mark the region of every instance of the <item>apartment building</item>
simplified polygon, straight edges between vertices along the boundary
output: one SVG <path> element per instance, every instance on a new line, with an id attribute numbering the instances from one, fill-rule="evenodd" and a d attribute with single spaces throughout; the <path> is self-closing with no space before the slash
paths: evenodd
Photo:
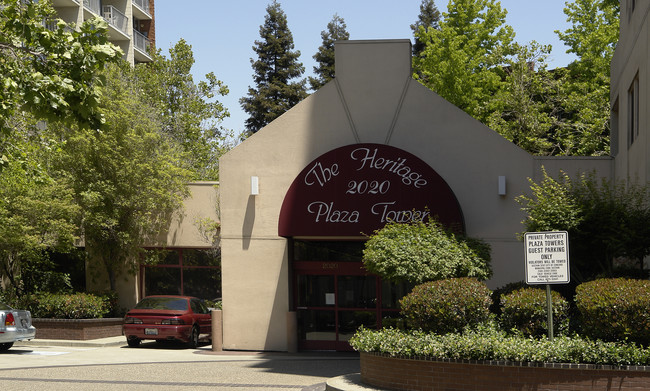
<path id="1" fill-rule="evenodd" d="M 621 0 L 621 8 L 619 40 L 616 47 L 611 65 L 610 105 L 612 109 L 611 126 L 611 153 L 615 160 L 615 175 L 618 180 L 637 180 L 643 183 L 650 181 L 650 147 L 648 135 L 650 104 L 647 91 L 650 87 L 650 52 L 649 48 L 650 36 L 650 26 L 647 19 L 650 14 L 650 1 Z"/>
<path id="2" fill-rule="evenodd" d="M 102 17 L 109 23 L 109 40 L 124 51 L 124 58 L 131 64 L 149 62 L 153 59 L 149 54 L 149 48 L 153 46 L 155 41 L 155 29 L 154 0 L 52 0 L 53 6 L 60 18 L 66 22 L 79 24 L 94 17 Z"/>

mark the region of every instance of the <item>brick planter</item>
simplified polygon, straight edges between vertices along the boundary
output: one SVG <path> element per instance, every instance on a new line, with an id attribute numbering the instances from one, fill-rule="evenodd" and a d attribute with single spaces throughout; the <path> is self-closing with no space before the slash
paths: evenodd
<path id="1" fill-rule="evenodd" d="M 80 319 L 63 319 L 33 318 L 32 323 L 36 329 L 36 339 L 55 339 L 78 340 L 88 340 L 122 335 L 122 330 L 123 318 Z"/>
<path id="2" fill-rule="evenodd" d="M 601 365 L 579 364 L 553 364 L 519 363 L 484 361 L 434 360 L 423 358 L 392 358 L 386 355 L 371 353 L 360 353 L 361 380 L 368 385 L 394 390 L 433 391 L 439 390 L 470 391 L 555 391 L 559 390 L 568 391 L 627 391 L 650 390 L 650 367 L 639 366 L 620 367 Z"/>

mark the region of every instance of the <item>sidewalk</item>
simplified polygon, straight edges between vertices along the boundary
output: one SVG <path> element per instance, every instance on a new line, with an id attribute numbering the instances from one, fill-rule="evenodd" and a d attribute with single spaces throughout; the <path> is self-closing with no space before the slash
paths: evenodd
<path id="1" fill-rule="evenodd" d="M 71 347 L 102 347 L 126 345 L 126 340 L 124 336 L 116 336 L 114 337 L 110 337 L 91 340 L 71 340 L 49 339 L 44 339 L 36 338 L 30 341 L 22 341 L 16 342 L 16 345 L 25 346 L 45 347 L 46 346 Z"/>
<path id="2" fill-rule="evenodd" d="M 205 345 L 198 351 L 194 351 L 195 355 L 221 356 L 225 359 L 242 359 L 253 356 L 271 358 L 282 360 L 299 358 L 301 361 L 322 360 L 331 360 L 336 361 L 342 358 L 347 359 L 351 358 L 344 353 L 326 352 L 303 352 L 294 354 L 277 352 L 273 353 L 265 352 L 239 351 L 221 351 L 213 352 L 210 345 Z M 56 347 L 85 348 L 122 347 L 126 348 L 127 344 L 124 336 L 113 337 L 91 340 L 70 340 L 36 339 L 29 341 L 21 341 L 16 343 L 16 346 L 33 347 Z M 311 391 L 382 391 L 382 389 L 365 386 L 361 383 L 360 374 L 356 373 L 352 373 L 328 379 L 325 383 L 304 390 Z M 135 351 L 139 351 L 143 348 L 136 348 Z M 167 361 L 161 358 L 162 362 Z"/>

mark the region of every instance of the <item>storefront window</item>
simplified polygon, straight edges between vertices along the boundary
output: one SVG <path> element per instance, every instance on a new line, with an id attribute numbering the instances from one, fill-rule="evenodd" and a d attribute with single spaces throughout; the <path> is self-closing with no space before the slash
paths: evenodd
<path id="1" fill-rule="evenodd" d="M 163 250 L 154 249 L 149 251 L 141 268 L 144 279 L 144 289 L 143 296 L 152 295 L 186 295 L 208 300 L 221 299 L 221 281 L 220 258 L 219 254 L 213 250 L 195 249 L 185 249 Z"/>

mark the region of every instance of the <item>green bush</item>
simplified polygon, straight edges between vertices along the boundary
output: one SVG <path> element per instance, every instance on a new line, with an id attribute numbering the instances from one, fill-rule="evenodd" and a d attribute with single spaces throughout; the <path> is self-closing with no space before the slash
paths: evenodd
<path id="1" fill-rule="evenodd" d="M 119 306 L 119 297 L 117 291 L 106 290 L 108 291 L 96 292 L 92 293 L 92 294 L 101 298 L 105 303 L 106 309 L 105 307 L 106 312 L 103 317 L 122 317 L 126 314 L 127 310 Z"/>
<path id="2" fill-rule="evenodd" d="M 631 341 L 643 344 L 650 344 L 650 281 L 617 278 L 615 279 L 601 279 L 579 285 L 576 290 L 575 302 L 580 315 L 580 323 L 582 332 L 589 337 L 610 341 L 627 339 Z"/>
<path id="3" fill-rule="evenodd" d="M 509 335 L 493 326 L 487 326 L 461 332 L 443 335 L 422 332 L 418 330 L 404 331 L 394 329 L 372 330 L 362 328 L 350 339 L 350 343 L 355 350 L 362 352 L 376 352 L 396 357 L 401 356 L 419 356 L 437 359 L 481 360 L 546 363 L 575 363 L 609 365 L 650 365 L 650 349 L 641 346 L 616 342 L 595 341 L 578 337 L 563 336 L 555 338 L 551 341 L 546 338 L 533 338 L 516 335 Z"/>
<path id="4" fill-rule="evenodd" d="M 523 288 L 501 296 L 501 311 L 500 320 L 502 325 L 505 330 L 516 330 L 526 336 L 543 336 L 548 333 L 547 318 L 547 299 L 545 290 L 536 288 Z M 553 315 L 554 334 L 558 335 L 568 333 L 569 325 L 569 303 L 558 293 L 552 290 L 551 295 Z"/>
<path id="5" fill-rule="evenodd" d="M 474 325 L 484 322 L 490 318 L 489 308 L 491 303 L 491 292 L 484 283 L 472 278 L 456 278 L 444 280 L 428 282 L 417 286 L 406 296 L 400 302 L 402 316 L 406 319 L 409 328 L 413 328 L 436 332 L 442 334 L 461 330 L 467 325 Z"/>
<path id="6" fill-rule="evenodd" d="M 106 299 L 99 296 L 85 293 L 65 294 L 38 293 L 32 296 L 30 303 L 26 308 L 30 310 L 34 318 L 49 318 L 72 319 L 101 318 L 109 313 L 110 309 Z"/>
<path id="7" fill-rule="evenodd" d="M 526 283 L 523 281 L 519 281 L 517 282 L 512 282 L 500 287 L 496 288 L 492 293 L 492 304 L 490 310 L 494 315 L 500 316 L 502 311 L 501 304 L 501 297 L 508 294 L 520 289 L 527 287 Z"/>
<path id="8" fill-rule="evenodd" d="M 474 277 L 480 280 L 486 280 L 492 276 L 490 252 L 490 247 L 487 243 L 480 240 L 460 236 L 433 219 L 426 222 L 398 223 L 390 222 L 381 229 L 376 231 L 365 244 L 363 252 L 363 260 L 366 270 L 388 280 L 395 281 L 406 281 L 418 284 L 428 281 L 462 277 Z"/>

